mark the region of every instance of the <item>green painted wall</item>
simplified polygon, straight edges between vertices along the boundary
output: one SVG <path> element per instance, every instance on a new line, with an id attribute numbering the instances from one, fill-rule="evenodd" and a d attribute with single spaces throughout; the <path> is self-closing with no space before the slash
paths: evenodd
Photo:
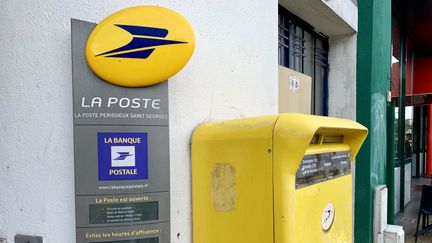
<path id="1" fill-rule="evenodd" d="M 375 186 L 386 183 L 387 120 L 387 108 L 386 93 L 390 88 L 391 32 L 391 0 L 358 0 L 359 20 L 357 50 L 357 82 L 356 87 L 357 111 L 357 121 L 369 128 L 369 134 L 362 148 L 356 158 L 355 185 L 355 230 L 354 235 L 356 243 L 364 243 L 373 242 L 373 194 Z"/>

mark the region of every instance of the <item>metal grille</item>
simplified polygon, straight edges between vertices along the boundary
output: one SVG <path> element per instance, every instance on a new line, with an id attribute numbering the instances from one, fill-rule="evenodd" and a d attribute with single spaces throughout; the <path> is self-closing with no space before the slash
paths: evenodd
<path id="1" fill-rule="evenodd" d="M 328 61 L 328 38 L 320 33 L 314 31 L 314 28 L 284 8 L 279 5 L 279 35 L 278 33 L 279 41 L 279 64 L 312 77 L 312 113 L 320 115 L 328 115 L 328 84 L 328 72 L 329 68 Z"/>

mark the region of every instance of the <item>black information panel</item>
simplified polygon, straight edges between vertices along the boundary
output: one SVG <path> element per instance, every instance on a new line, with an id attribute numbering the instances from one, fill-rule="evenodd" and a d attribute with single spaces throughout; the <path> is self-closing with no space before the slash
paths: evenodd
<path id="1" fill-rule="evenodd" d="M 97 243 L 159 243 L 159 239 L 156 237 L 152 238 L 141 239 L 133 240 L 126 240 L 120 241 L 98 242 Z M 97 242 L 93 242 L 95 243 Z"/>
<path id="2" fill-rule="evenodd" d="M 157 200 L 152 202 L 131 203 L 111 204 L 95 204 L 89 206 L 89 218 L 90 224 L 104 224 L 117 223 L 136 222 L 154 220 L 158 220 L 158 204 Z"/>
<path id="3" fill-rule="evenodd" d="M 321 154 L 309 155 L 305 155 L 296 173 L 296 189 L 302 188 L 311 185 L 345 175 L 350 174 L 351 172 L 351 168 L 350 151 L 345 151 L 341 152 L 334 152 Z"/>

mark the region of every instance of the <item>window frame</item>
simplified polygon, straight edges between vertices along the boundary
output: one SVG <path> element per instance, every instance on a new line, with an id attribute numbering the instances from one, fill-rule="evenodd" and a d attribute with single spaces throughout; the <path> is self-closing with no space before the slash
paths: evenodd
<path id="1" fill-rule="evenodd" d="M 279 4 L 278 21 L 278 61 L 279 65 L 289 68 L 302 73 L 305 73 L 305 61 L 306 57 L 305 50 L 307 50 L 306 46 L 305 33 L 306 32 L 311 36 L 312 46 L 311 52 L 312 68 L 312 74 L 311 72 L 312 83 L 311 112 L 314 114 L 328 116 L 328 92 L 329 54 L 329 38 L 323 34 L 315 31 L 314 27 L 301 19 L 280 5 Z M 323 72 L 322 76 L 322 94 L 318 94 L 317 88 L 318 64 L 322 67 Z M 300 67 L 297 67 L 295 58 L 300 58 Z M 318 41 L 322 43 L 322 48 L 318 47 Z M 300 30 L 302 36 L 298 36 L 297 30 Z M 318 110 L 317 108 L 317 103 L 322 105 Z M 321 102 L 318 101 L 319 98 Z"/>

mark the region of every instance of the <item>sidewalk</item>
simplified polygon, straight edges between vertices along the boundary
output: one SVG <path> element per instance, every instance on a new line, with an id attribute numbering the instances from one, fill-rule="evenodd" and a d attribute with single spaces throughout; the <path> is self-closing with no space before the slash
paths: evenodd
<path id="1" fill-rule="evenodd" d="M 431 184 L 432 180 L 431 178 L 412 178 L 411 191 L 411 200 L 406 207 L 403 213 L 398 213 L 396 219 L 396 225 L 402 225 L 404 229 L 405 233 L 405 243 L 414 243 L 414 236 L 416 228 L 417 220 L 417 216 L 419 208 L 421 196 L 422 184 Z M 417 243 L 432 243 L 432 230 L 423 235 L 419 235 Z"/>

